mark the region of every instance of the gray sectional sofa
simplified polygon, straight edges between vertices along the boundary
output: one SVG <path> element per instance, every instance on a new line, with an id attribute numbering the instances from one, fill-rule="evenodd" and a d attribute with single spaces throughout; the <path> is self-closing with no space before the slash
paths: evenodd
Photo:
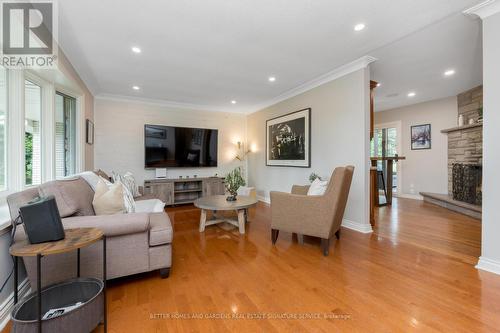
<path id="1" fill-rule="evenodd" d="M 159 270 L 162 277 L 168 277 L 172 263 L 172 246 L 173 230 L 168 216 L 163 210 L 163 205 L 158 205 L 157 199 L 144 198 L 140 197 L 136 200 L 146 199 L 137 202 L 140 212 L 124 214 L 95 216 L 93 209 L 92 202 L 97 175 L 88 172 L 69 179 L 52 181 L 33 188 L 10 195 L 7 199 L 12 220 L 17 219 L 19 207 L 41 195 L 55 195 L 64 228 L 93 227 L 101 229 L 107 237 L 107 278 L 111 279 L 154 270 Z M 48 256 L 43 258 L 42 286 L 58 282 L 76 276 L 76 252 Z M 81 250 L 81 276 L 88 277 L 100 277 L 102 273 L 102 241 Z M 36 289 L 36 260 L 33 256 L 23 258 L 32 289 Z M 15 237 L 16 241 L 26 238 L 23 227 L 18 227 Z"/>

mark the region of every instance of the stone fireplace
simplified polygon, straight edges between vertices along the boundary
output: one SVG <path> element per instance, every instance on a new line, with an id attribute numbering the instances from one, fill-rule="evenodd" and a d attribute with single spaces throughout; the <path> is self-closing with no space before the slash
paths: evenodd
<path id="1" fill-rule="evenodd" d="M 463 93 L 457 96 L 458 106 L 457 118 L 461 115 L 464 119 L 464 125 L 442 130 L 440 131 L 448 136 L 448 195 L 422 192 L 424 200 L 437 204 L 449 209 L 480 219 L 482 212 L 481 206 L 482 202 L 482 144 L 483 140 L 482 121 L 482 85 Z M 469 119 L 472 119 L 472 124 L 469 124 Z"/>

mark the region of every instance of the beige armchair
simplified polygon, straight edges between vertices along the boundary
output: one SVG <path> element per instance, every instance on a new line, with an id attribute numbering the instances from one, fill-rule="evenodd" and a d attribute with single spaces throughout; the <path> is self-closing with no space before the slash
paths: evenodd
<path id="1" fill-rule="evenodd" d="M 318 196 L 307 196 L 308 186 L 300 186 L 294 185 L 292 188 L 292 193 L 274 192 L 270 192 L 271 202 L 272 219 L 271 226 L 272 230 L 271 234 L 272 242 L 275 245 L 280 231 L 295 233 L 299 236 L 299 240 L 304 235 L 312 236 L 321 238 L 321 245 L 324 256 L 328 256 L 330 239 L 335 234 L 337 238 L 340 238 L 340 229 L 347 201 L 354 170 L 353 166 L 339 167 L 334 170 L 326 191 L 324 195 Z"/>

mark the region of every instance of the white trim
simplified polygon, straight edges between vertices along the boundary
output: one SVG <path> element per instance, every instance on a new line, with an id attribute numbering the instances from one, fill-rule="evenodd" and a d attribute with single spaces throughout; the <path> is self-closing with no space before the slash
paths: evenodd
<path id="1" fill-rule="evenodd" d="M 495 260 L 483 257 L 482 255 L 479 259 L 478 264 L 474 267 L 477 269 L 486 271 L 500 275 L 500 261 Z"/>
<path id="2" fill-rule="evenodd" d="M 157 106 L 169 107 L 179 109 L 185 109 L 201 111 L 221 112 L 240 113 L 245 113 L 245 111 L 241 109 L 234 109 L 228 110 L 227 107 L 217 107 L 205 105 L 178 102 L 166 100 L 145 98 L 133 96 L 128 96 L 113 94 L 108 94 L 105 93 L 94 96 L 94 100 L 107 100 L 111 101 L 124 102 L 146 104 Z"/>
<path id="3" fill-rule="evenodd" d="M 263 196 L 259 195 L 257 195 L 257 200 L 258 200 L 267 204 L 270 204 L 270 197 Z"/>
<path id="4" fill-rule="evenodd" d="M 500 1 L 496 0 L 488 0 L 483 2 L 482 2 L 470 8 L 463 11 L 463 14 L 470 16 L 476 16 L 484 20 L 484 19 L 497 13 L 500 13 Z"/>
<path id="5" fill-rule="evenodd" d="M 370 224 L 366 223 L 362 223 L 346 219 L 343 219 L 341 226 L 358 232 L 367 234 L 373 232 L 372 226 Z"/>
<path id="6" fill-rule="evenodd" d="M 0 331 L 2 331 L 11 319 L 11 313 L 14 306 L 14 292 L 12 292 L 10 296 L 6 298 L 6 299 L 0 306 Z M 20 283 L 19 288 L 19 299 L 21 299 L 25 296 L 31 291 L 29 282 L 27 278 Z"/>
<path id="7" fill-rule="evenodd" d="M 394 196 L 399 198 L 403 198 L 417 200 L 423 200 L 423 196 L 419 195 L 420 194 L 415 194 L 399 193 L 395 193 Z"/>
<path id="8" fill-rule="evenodd" d="M 258 105 L 253 106 L 248 113 L 253 113 L 280 102 L 310 90 L 324 84 L 349 74 L 366 67 L 371 63 L 377 60 L 376 58 L 369 56 L 364 56 L 350 63 L 348 63 L 322 75 L 302 84 Z"/>
<path id="9" fill-rule="evenodd" d="M 24 106 L 25 78 L 23 70 L 9 70 L 8 77 L 8 101 L 9 105 L 8 112 L 8 136 L 7 140 L 8 162 L 7 170 L 8 180 L 8 188 L 11 193 L 24 188 L 24 167 L 25 163 L 24 144 L 24 132 L 25 110 Z"/>

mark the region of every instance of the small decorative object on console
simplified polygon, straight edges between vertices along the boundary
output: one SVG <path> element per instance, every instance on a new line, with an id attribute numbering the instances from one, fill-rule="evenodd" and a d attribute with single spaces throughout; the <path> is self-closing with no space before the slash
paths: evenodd
<path id="1" fill-rule="evenodd" d="M 167 169 L 165 168 L 156 168 L 155 170 L 155 174 L 156 178 L 166 178 L 167 176 Z"/>
<path id="2" fill-rule="evenodd" d="M 226 198 L 227 201 L 236 201 L 237 196 L 237 192 L 239 188 L 239 187 L 244 186 L 246 185 L 245 181 L 242 176 L 241 173 L 241 168 L 239 167 L 237 168 L 236 168 L 230 172 L 228 174 L 225 178 L 225 186 L 228 191 L 231 195 Z"/>

